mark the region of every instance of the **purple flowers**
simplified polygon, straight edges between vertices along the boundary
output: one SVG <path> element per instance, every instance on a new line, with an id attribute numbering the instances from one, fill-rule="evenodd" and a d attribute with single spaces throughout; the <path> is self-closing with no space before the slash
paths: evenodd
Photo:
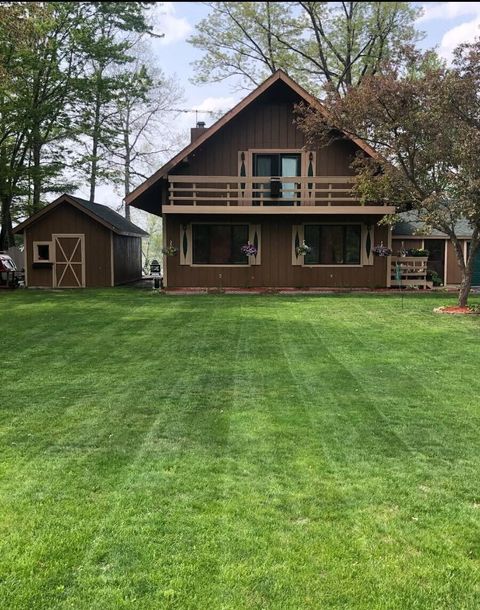
<path id="1" fill-rule="evenodd" d="M 381 244 L 376 246 L 372 249 L 373 254 L 377 256 L 382 256 L 384 257 L 389 256 L 392 254 L 392 250 L 389 248 L 383 245 L 382 241 Z"/>
<path id="2" fill-rule="evenodd" d="M 248 243 L 242 246 L 241 248 L 241 252 L 247 256 L 256 256 L 257 254 L 257 249 L 254 244 L 253 244 L 249 242 Z"/>

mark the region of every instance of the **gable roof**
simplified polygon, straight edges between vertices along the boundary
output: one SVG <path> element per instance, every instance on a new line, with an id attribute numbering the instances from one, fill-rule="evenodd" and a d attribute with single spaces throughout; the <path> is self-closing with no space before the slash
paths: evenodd
<path id="1" fill-rule="evenodd" d="M 436 237 L 448 239 L 447 235 L 439 230 L 433 229 L 429 231 L 425 228 L 425 224 L 419 220 L 415 211 L 399 213 L 400 220 L 393 228 L 392 235 L 395 237 L 422 237 L 422 235 L 430 237 Z M 465 218 L 456 223 L 455 228 L 456 236 L 464 238 L 468 238 L 472 236 L 473 231 L 471 226 Z"/>
<path id="2" fill-rule="evenodd" d="M 143 237 L 148 235 L 148 233 L 119 214 L 109 207 L 98 203 L 93 203 L 81 198 L 67 194 L 63 194 L 55 200 L 27 219 L 15 227 L 13 233 L 21 233 L 27 227 L 34 223 L 42 217 L 52 211 L 58 206 L 63 203 L 69 203 L 107 228 L 120 235 Z"/>
<path id="3" fill-rule="evenodd" d="M 261 95 L 279 81 L 283 82 L 311 106 L 315 108 L 327 118 L 329 118 L 328 112 L 321 102 L 290 77 L 283 70 L 278 70 L 210 127 L 195 140 L 186 146 L 175 156 L 135 189 L 126 196 L 125 201 L 127 205 L 132 205 L 135 200 L 159 180 L 165 177 L 174 167 L 208 140 Z M 358 138 L 349 137 L 353 142 L 370 156 L 374 158 L 378 157 L 378 153 L 366 142 Z"/>

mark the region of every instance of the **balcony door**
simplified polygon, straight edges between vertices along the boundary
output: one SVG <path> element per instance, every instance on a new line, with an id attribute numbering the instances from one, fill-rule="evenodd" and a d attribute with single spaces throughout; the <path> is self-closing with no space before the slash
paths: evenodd
<path id="1" fill-rule="evenodd" d="M 253 153 L 253 175 L 259 177 L 268 177 L 275 178 L 301 176 L 301 153 Z M 275 185 L 270 182 L 265 184 L 254 184 L 254 188 L 261 189 L 261 192 L 254 193 L 254 199 L 265 197 L 265 198 L 278 199 L 278 201 L 267 201 L 263 205 L 294 205 L 293 199 L 298 197 L 298 192 L 295 183 L 281 183 L 278 188 L 274 188 Z M 254 201 L 254 205 L 260 205 L 260 204 Z"/>

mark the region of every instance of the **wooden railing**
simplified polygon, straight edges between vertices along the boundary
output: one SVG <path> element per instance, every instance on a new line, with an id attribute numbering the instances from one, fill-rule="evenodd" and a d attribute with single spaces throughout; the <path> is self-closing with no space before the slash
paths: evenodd
<path id="1" fill-rule="evenodd" d="M 391 256 L 391 287 L 419 287 L 426 288 L 428 284 L 427 279 L 427 271 L 428 257 L 405 257 Z"/>
<path id="2" fill-rule="evenodd" d="M 359 204 L 359 199 L 352 194 L 352 188 L 355 178 L 351 176 L 305 177 L 281 177 L 197 176 L 169 175 L 169 204 L 174 205 L 213 206 L 265 206 L 292 205 L 331 206 Z"/>

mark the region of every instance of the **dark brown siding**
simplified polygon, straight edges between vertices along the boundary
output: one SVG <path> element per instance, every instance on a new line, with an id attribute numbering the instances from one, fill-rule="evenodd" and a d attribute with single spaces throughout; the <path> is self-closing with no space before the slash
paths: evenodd
<path id="1" fill-rule="evenodd" d="M 224 216 L 219 215 L 210 217 L 190 217 L 187 221 L 238 222 L 261 224 L 261 265 L 246 267 L 193 267 L 179 264 L 179 256 L 168 257 L 167 282 L 169 288 L 180 287 L 328 287 L 364 287 L 373 288 L 386 286 L 386 258 L 374 257 L 374 265 L 361 267 L 304 267 L 292 265 L 292 224 L 309 222 L 313 223 L 330 222 L 374 222 L 380 220 L 356 216 L 302 217 L 276 216 L 272 217 Z M 180 222 L 186 222 L 185 218 L 168 215 L 165 222 L 165 241 L 178 245 L 180 232 Z M 375 227 L 375 243 L 388 243 L 388 227 Z"/>
<path id="2" fill-rule="evenodd" d="M 305 144 L 304 134 L 294 124 L 294 105 L 301 100 L 290 95 L 288 99 L 279 102 L 270 98 L 260 98 L 249 106 L 190 156 L 188 163 L 179 165 L 173 173 L 187 175 L 234 176 L 238 175 L 238 152 L 250 149 L 301 149 Z M 317 151 L 316 176 L 352 175 L 354 173 L 349 166 L 358 147 L 349 141 L 338 141 Z"/>
<path id="3" fill-rule="evenodd" d="M 110 253 L 110 231 L 100 224 L 68 203 L 62 203 L 29 227 L 26 234 L 25 245 L 27 254 L 28 276 L 27 282 L 30 287 L 52 287 L 52 268 L 33 269 L 33 241 L 51 241 L 53 234 L 85 234 L 85 241 L 86 287 L 93 287 L 111 286 Z"/>
<path id="4" fill-rule="evenodd" d="M 127 283 L 141 278 L 142 274 L 142 265 L 141 238 L 137 237 L 130 237 L 113 234 L 114 263 L 114 270 L 115 284 Z"/>
<path id="5" fill-rule="evenodd" d="M 450 285 L 461 284 L 461 273 L 458 264 L 453 244 L 449 241 L 447 244 L 447 276 L 446 283 Z M 461 241 L 463 247 L 465 240 Z"/>

